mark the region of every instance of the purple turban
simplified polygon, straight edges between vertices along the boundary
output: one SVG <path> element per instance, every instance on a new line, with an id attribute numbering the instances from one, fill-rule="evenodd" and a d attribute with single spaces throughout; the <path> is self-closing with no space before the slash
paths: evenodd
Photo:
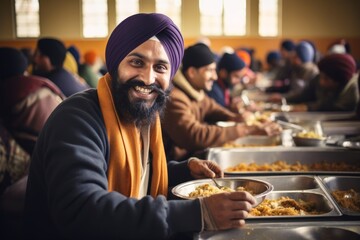
<path id="1" fill-rule="evenodd" d="M 117 69 L 121 61 L 134 49 L 155 35 L 159 39 L 165 50 L 169 58 L 171 66 L 171 77 L 172 79 L 180 65 L 183 56 L 184 46 L 183 38 L 180 31 L 169 17 L 162 14 L 154 13 L 147 14 L 145 13 L 139 13 L 131 16 L 122 21 L 113 31 L 108 41 L 106 48 L 106 65 L 109 72 L 114 79 L 116 77 Z"/>
<path id="2" fill-rule="evenodd" d="M 351 55 L 347 54 L 331 54 L 326 56 L 321 60 L 319 61 L 318 65 L 320 72 L 324 73 L 335 81 L 345 84 L 351 79 L 356 70 L 356 64 L 354 59 Z"/>

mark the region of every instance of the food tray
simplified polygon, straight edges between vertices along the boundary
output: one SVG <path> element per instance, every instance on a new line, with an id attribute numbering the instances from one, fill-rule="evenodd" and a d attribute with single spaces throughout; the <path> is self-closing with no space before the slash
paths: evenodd
<path id="1" fill-rule="evenodd" d="M 326 121 L 321 123 L 323 131 L 325 135 L 337 135 L 341 134 L 348 135 L 360 134 L 360 121 Z"/>
<path id="2" fill-rule="evenodd" d="M 287 196 L 296 200 L 301 199 L 305 201 L 314 201 L 316 204 L 316 210 L 323 211 L 326 213 L 322 214 L 314 215 L 298 216 L 255 216 L 249 217 L 249 220 L 258 219 L 269 219 L 267 218 L 276 219 L 288 218 L 297 219 L 308 219 L 320 217 L 328 217 L 341 216 L 341 212 L 331 198 L 326 193 L 326 191 L 321 181 L 317 176 L 307 175 L 302 175 L 286 176 L 262 176 L 254 177 L 254 179 L 266 181 L 273 185 L 274 191 L 268 194 L 266 198 L 269 199 L 276 199 L 282 196 Z"/>
<path id="3" fill-rule="evenodd" d="M 350 151 L 342 148 L 334 147 L 319 148 L 315 147 L 298 147 L 294 148 L 284 147 L 274 147 L 272 148 L 245 148 L 247 149 L 237 148 L 230 149 L 224 148 L 210 148 L 208 152 L 207 159 L 213 160 L 219 164 L 219 165 L 224 171 L 226 175 L 237 175 L 241 174 L 242 176 L 253 175 L 269 175 L 296 174 L 339 175 L 354 175 L 359 174 L 360 162 L 360 151 Z M 301 164 L 310 164 L 326 162 L 330 164 L 343 163 L 350 166 L 357 167 L 357 170 L 345 171 L 323 171 L 319 170 L 315 171 L 246 171 L 230 172 L 225 170 L 226 168 L 235 166 L 240 163 L 255 163 L 259 165 L 272 163 L 279 160 L 282 160 L 289 164 L 294 164 L 298 162 Z"/>
<path id="4" fill-rule="evenodd" d="M 237 240 L 260 240 L 258 239 L 275 240 L 283 239 L 300 240 L 325 239 L 338 240 L 356 240 L 360 239 L 360 222 L 358 221 L 349 222 L 333 221 L 329 221 L 325 222 L 302 222 L 270 223 L 256 223 L 252 224 L 247 223 L 243 228 L 223 231 L 207 231 L 199 233 L 194 236 L 194 240 L 207 240 L 205 239 L 218 240 L 228 239 Z"/>
<path id="5" fill-rule="evenodd" d="M 288 197 L 297 201 L 302 200 L 306 202 L 313 202 L 315 205 L 315 210 L 322 213 L 310 215 L 291 215 L 269 216 L 251 216 L 249 215 L 248 219 L 281 219 L 285 218 L 300 219 L 305 219 L 329 217 L 334 217 L 341 216 L 341 213 L 334 203 L 330 200 L 327 195 L 318 189 L 313 190 L 299 191 L 274 191 L 268 194 L 266 198 L 271 200 L 278 199 L 283 196 Z"/>
<path id="6" fill-rule="evenodd" d="M 287 176 L 281 175 L 283 176 L 258 176 L 251 179 L 263 180 L 261 181 L 266 181 L 273 185 L 274 189 L 274 191 L 295 191 L 314 190 L 318 191 L 322 193 L 324 192 L 322 186 L 319 179 L 317 177 L 309 175 L 297 175 Z"/>
<path id="7" fill-rule="evenodd" d="M 344 120 L 353 118 L 357 114 L 354 112 L 275 112 L 271 114 L 271 118 L 286 120 L 290 122 L 312 121 L 320 121 L 339 120 Z"/>
<path id="8" fill-rule="evenodd" d="M 329 195 L 337 205 L 340 210 L 344 215 L 359 216 L 360 216 L 360 212 L 351 210 L 343 207 L 341 205 L 339 202 L 337 202 L 336 198 L 331 195 L 331 191 L 332 192 L 336 190 L 346 190 L 353 189 L 357 192 L 360 193 L 360 177 L 340 176 L 321 176 L 320 178 L 326 189 Z"/>

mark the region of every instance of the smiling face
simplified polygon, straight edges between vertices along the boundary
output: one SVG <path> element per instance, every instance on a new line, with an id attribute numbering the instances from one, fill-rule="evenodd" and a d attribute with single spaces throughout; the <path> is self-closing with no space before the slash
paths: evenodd
<path id="1" fill-rule="evenodd" d="M 211 64 L 201 67 L 197 68 L 193 67 L 189 67 L 186 72 L 186 75 L 188 80 L 194 89 L 199 90 L 205 90 L 210 91 L 212 88 L 213 84 L 217 79 L 216 67 L 216 63 L 211 63 Z"/>
<path id="2" fill-rule="evenodd" d="M 116 81 L 112 81 L 113 93 L 117 113 L 129 121 L 135 121 L 136 125 L 139 126 L 150 124 L 155 119 L 156 113 L 162 112 L 169 94 L 171 85 L 170 80 L 171 68 L 169 59 L 161 43 L 157 40 L 150 39 L 140 45 L 128 54 L 121 62 L 118 67 L 118 72 Z"/>

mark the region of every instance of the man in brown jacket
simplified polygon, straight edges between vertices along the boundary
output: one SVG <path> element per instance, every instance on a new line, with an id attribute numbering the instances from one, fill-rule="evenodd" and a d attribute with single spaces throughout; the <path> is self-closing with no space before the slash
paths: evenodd
<path id="1" fill-rule="evenodd" d="M 204 90 L 211 90 L 213 82 L 217 80 L 216 64 L 210 49 L 205 44 L 195 44 L 185 50 L 182 62 L 182 70 L 177 72 L 174 78 L 174 87 L 172 91 L 165 111 L 164 118 L 162 122 L 165 148 L 168 159 L 182 160 L 193 156 L 204 157 L 201 153 L 205 148 L 220 146 L 229 141 L 248 135 L 272 135 L 277 134 L 280 130 L 277 124 L 272 123 L 268 123 L 258 126 L 249 126 L 243 123 L 245 114 L 234 113 L 228 110 L 217 103 L 205 94 Z M 218 121 L 230 121 L 239 122 L 235 125 L 230 127 L 222 127 L 212 124 Z"/>

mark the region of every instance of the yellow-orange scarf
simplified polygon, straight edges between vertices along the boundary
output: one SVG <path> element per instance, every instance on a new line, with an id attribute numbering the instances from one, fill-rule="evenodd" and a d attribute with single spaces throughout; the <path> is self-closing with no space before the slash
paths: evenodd
<path id="1" fill-rule="evenodd" d="M 142 164 L 141 161 L 141 148 L 140 135 L 134 123 L 124 123 L 119 117 L 116 112 L 111 90 L 111 76 L 107 74 L 99 80 L 98 87 L 98 93 L 101 110 L 103 115 L 110 145 L 110 160 L 108 166 L 108 190 L 119 192 L 128 197 L 138 197 L 141 179 Z M 168 181 L 167 166 L 164 148 L 162 138 L 161 126 L 159 116 L 151 127 L 150 132 L 150 150 L 152 153 L 152 175 L 150 189 L 150 194 L 154 197 L 160 194 L 167 196 Z"/>

